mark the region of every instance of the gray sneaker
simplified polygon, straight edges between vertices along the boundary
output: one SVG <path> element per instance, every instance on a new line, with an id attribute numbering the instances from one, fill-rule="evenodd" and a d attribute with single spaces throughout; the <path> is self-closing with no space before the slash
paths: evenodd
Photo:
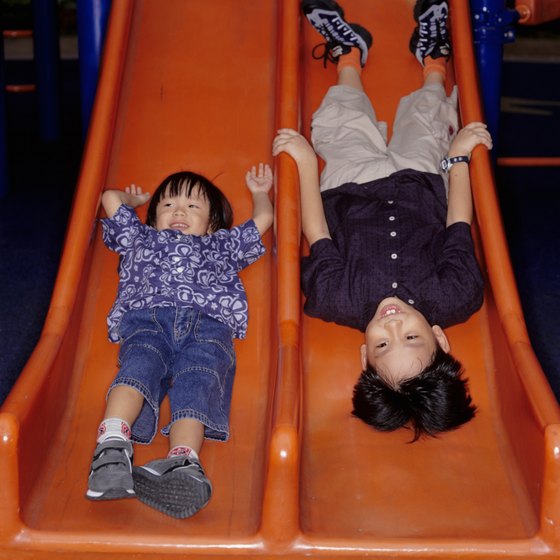
<path id="1" fill-rule="evenodd" d="M 104 500 L 134 497 L 135 495 L 132 473 L 133 449 L 131 442 L 118 439 L 111 439 L 97 445 L 95 450 L 88 482 L 87 498 L 93 500 Z"/>
<path id="2" fill-rule="evenodd" d="M 190 517 L 206 506 L 210 499 L 212 491 L 212 486 L 198 461 L 182 456 L 155 460 L 143 466 L 133 468 L 134 483 L 137 496 L 142 502 L 170 516 L 181 519 Z"/>

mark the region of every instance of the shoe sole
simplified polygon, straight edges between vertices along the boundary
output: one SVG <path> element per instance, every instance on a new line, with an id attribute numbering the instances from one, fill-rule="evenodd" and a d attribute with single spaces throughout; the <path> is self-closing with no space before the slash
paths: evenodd
<path id="1" fill-rule="evenodd" d="M 130 491 L 124 488 L 113 488 L 104 492 L 96 492 L 89 489 L 86 493 L 86 498 L 93 501 L 111 500 L 120 499 L 132 498 L 136 497 L 134 490 Z"/>
<path id="2" fill-rule="evenodd" d="M 182 519 L 190 517 L 206 506 L 210 499 L 211 493 L 209 485 L 199 481 L 179 469 L 162 476 L 156 475 L 140 467 L 133 467 L 133 473 L 136 495 L 139 500 L 151 507 L 172 517 Z"/>
<path id="3" fill-rule="evenodd" d="M 443 45 L 447 46 L 446 50 L 441 50 L 434 58 L 442 57 L 449 59 L 451 52 L 451 46 L 448 35 L 447 42 L 438 43 L 434 43 L 431 49 L 423 52 L 417 48 L 421 38 L 418 25 L 414 30 L 409 41 L 409 51 L 415 56 L 419 62 L 423 65 L 423 59 L 436 53 L 439 46 L 440 50 Z M 414 18 L 418 23 L 418 17 L 424 13 L 428 13 L 435 5 L 440 6 L 445 4 L 448 10 L 449 8 L 447 0 L 426 0 L 423 3 L 419 1 L 416 3 L 415 8 Z M 416 10 L 421 5 L 429 4 L 428 8 L 417 15 Z"/>
<path id="4" fill-rule="evenodd" d="M 414 20 L 418 23 L 420 17 L 424 11 L 428 11 L 432 6 L 437 5 L 445 4 L 449 10 L 449 0 L 418 0 L 415 4 L 413 10 L 413 14 Z"/>

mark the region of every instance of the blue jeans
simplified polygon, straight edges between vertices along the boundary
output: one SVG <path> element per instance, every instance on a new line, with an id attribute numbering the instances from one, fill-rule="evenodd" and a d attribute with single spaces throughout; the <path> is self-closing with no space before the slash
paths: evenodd
<path id="1" fill-rule="evenodd" d="M 232 330 L 225 324 L 191 308 L 158 307 L 154 308 L 128 311 L 122 318 L 119 328 L 121 343 L 119 357 L 120 369 L 109 391 L 115 386 L 124 385 L 132 387 L 139 391 L 145 399 L 140 413 L 132 427 L 132 439 L 139 443 L 150 443 L 157 432 L 160 405 L 165 395 L 169 396 L 171 411 L 171 422 L 161 430 L 167 436 L 174 421 L 190 417 L 205 424 L 205 438 L 226 441 L 229 436 L 229 417 L 233 383 L 236 365 Z"/>

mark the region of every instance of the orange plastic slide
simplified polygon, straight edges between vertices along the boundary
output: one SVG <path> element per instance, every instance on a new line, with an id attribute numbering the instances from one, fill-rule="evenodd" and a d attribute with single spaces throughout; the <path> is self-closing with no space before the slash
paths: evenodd
<path id="1" fill-rule="evenodd" d="M 351 390 L 358 373 L 360 333 L 302 316 L 299 283 L 300 240 L 297 175 L 293 162 L 283 154 L 276 163 L 276 226 L 266 236 L 267 256 L 243 272 L 251 313 L 248 339 L 237 343 L 238 365 L 231 416 L 232 438 L 228 443 L 205 443 L 201 457 L 216 490 L 208 507 L 189 520 L 174 520 L 134 500 L 95 503 L 83 498 L 97 426 L 102 414 L 105 392 L 116 371 L 117 348 L 107 341 L 105 318 L 117 289 L 116 257 L 103 246 L 96 220 L 102 188 L 137 183 L 149 189 L 172 170 L 193 169 L 213 178 L 232 200 L 238 224 L 251 214 L 250 196 L 244 185 L 244 172 L 256 161 L 271 161 L 270 146 L 277 126 L 301 127 L 307 135 L 311 114 L 337 73 L 310 58 L 310 50 L 321 39 L 299 15 L 298 0 L 120 0 L 113 2 L 101 81 L 61 266 L 47 321 L 39 344 L 0 413 L 0 558 L 81 558 L 85 559 L 271 557 L 476 558 L 558 558 L 560 554 L 560 412 L 529 344 L 505 243 L 488 154 L 478 150 L 471 165 L 477 216 L 473 230 L 487 283 L 484 307 L 465 324 L 448 329 L 454 352 L 464 363 L 479 412 L 472 422 L 455 432 L 409 444 L 410 432 L 377 433 L 351 416 Z M 399 97 L 420 85 L 422 71 L 406 47 L 413 25 L 411 0 L 344 0 L 348 20 L 359 21 L 373 31 L 374 45 L 363 79 L 381 118 L 391 122 Z M 455 79 L 459 86 L 463 121 L 481 120 L 467 0 L 451 0 Z M 139 464 L 166 453 L 166 441 L 159 434 L 152 446 L 135 448 Z"/>

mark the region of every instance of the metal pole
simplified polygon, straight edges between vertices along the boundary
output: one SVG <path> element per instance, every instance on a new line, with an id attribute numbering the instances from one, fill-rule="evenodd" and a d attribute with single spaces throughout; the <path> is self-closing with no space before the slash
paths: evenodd
<path id="1" fill-rule="evenodd" d="M 34 38 L 34 56 L 36 68 L 37 95 L 39 106 L 40 132 L 42 139 L 47 141 L 59 139 L 60 134 L 60 98 L 59 65 L 58 10 L 57 0 L 33 0 Z"/>
<path id="2" fill-rule="evenodd" d="M 80 72 L 81 96 L 82 128 L 85 137 L 87 132 L 95 97 L 99 72 L 100 68 L 102 51 L 111 4 L 111 0 L 77 0 L 78 41 Z"/>
<path id="3" fill-rule="evenodd" d="M 518 12 L 512 9 L 507 9 L 505 0 L 471 0 L 471 11 L 473 23 L 475 51 L 477 56 L 486 120 L 496 146 L 498 137 L 500 109 L 503 44 L 516 40 L 513 25 L 519 18 Z"/>
<path id="4" fill-rule="evenodd" d="M 7 127 L 6 118 L 5 95 L 4 55 L 3 37 L 0 37 L 0 110 L 0 198 L 6 195 L 8 190 L 7 149 Z"/>

